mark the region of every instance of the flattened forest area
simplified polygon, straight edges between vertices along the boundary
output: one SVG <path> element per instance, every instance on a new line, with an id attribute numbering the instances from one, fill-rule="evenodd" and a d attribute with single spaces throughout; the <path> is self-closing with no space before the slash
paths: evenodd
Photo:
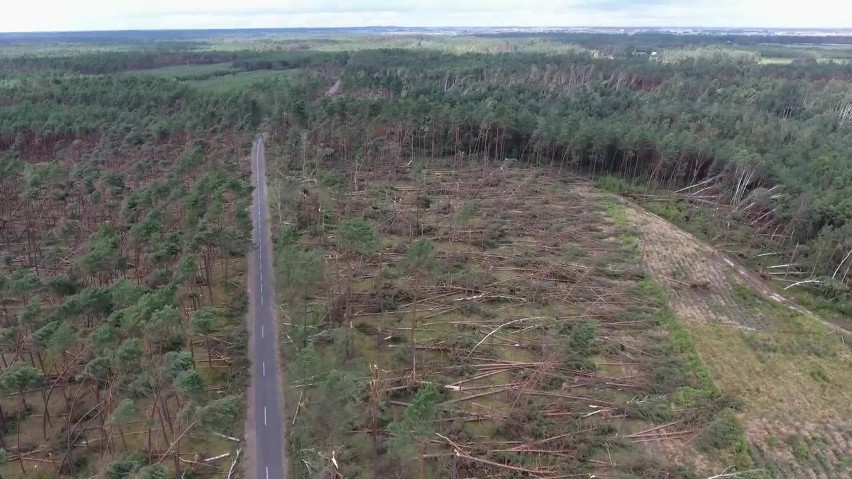
<path id="1" fill-rule="evenodd" d="M 228 477 L 244 432 L 246 380 L 246 254 L 251 246 L 249 159 L 253 137 L 267 135 L 267 165 L 284 362 L 288 452 L 291 477 L 808 477 L 831 478 L 852 476 L 851 406 L 852 252 L 852 48 L 850 39 L 667 35 L 520 34 L 475 36 L 243 34 L 230 36 L 86 37 L 5 40 L 0 45 L 0 469 L 2 477 Z"/>

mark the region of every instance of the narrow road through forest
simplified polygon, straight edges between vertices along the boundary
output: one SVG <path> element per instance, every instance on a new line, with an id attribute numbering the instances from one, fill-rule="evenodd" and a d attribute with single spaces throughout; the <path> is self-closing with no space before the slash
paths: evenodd
<path id="1" fill-rule="evenodd" d="M 264 141 L 260 137 L 254 145 L 252 159 L 253 180 L 255 188 L 252 209 L 254 249 L 249 261 L 249 352 L 252 363 L 247 426 L 248 458 L 246 469 L 249 477 L 260 479 L 286 479 L 283 413 L 283 395 L 281 384 L 277 326 L 275 309 L 276 299 L 274 290 L 273 253 L 268 222 L 268 208 L 265 177 Z"/>

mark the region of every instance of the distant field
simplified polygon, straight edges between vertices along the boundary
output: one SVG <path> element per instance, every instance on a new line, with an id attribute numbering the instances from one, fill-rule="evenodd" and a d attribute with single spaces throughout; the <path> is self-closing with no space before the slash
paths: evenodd
<path id="1" fill-rule="evenodd" d="M 346 51 L 385 48 L 414 49 L 429 49 L 459 54 L 470 53 L 483 53 L 532 52 L 555 53 L 592 52 L 595 51 L 575 44 L 559 42 L 535 37 L 507 39 L 496 37 L 448 37 L 431 35 L 415 36 L 406 36 L 354 37 L 344 40 L 316 39 L 305 43 L 305 46 L 317 51 Z"/>
<path id="2" fill-rule="evenodd" d="M 232 63 L 219 63 L 206 65 L 184 65 L 158 68 L 154 69 L 133 71 L 132 74 L 152 76 L 160 78 L 181 80 L 187 84 L 202 90 L 214 93 L 227 93 L 235 90 L 244 89 L 259 83 L 268 78 L 285 77 L 291 76 L 298 70 L 268 70 L 246 71 L 232 71 Z"/>
<path id="3" fill-rule="evenodd" d="M 0 47 L 0 58 L 5 57 L 19 57 L 23 56 L 32 57 L 65 56 L 72 56 L 90 53 L 98 53 L 127 51 L 132 49 L 131 45 L 89 44 L 64 44 L 42 43 L 24 43 L 20 44 L 5 44 Z"/>
<path id="4" fill-rule="evenodd" d="M 136 70 L 129 73 L 147 75 L 162 78 L 171 78 L 182 79 L 195 77 L 205 75 L 210 75 L 230 72 L 232 65 L 231 63 L 216 63 L 218 64 L 196 65 L 181 65 L 144 70 Z"/>
<path id="5" fill-rule="evenodd" d="M 243 72 L 213 77 L 209 79 L 187 82 L 201 90 L 217 93 L 226 93 L 230 91 L 247 88 L 270 78 L 286 78 L 294 75 L 298 70 L 264 70 L 260 71 Z"/>
<path id="6" fill-rule="evenodd" d="M 760 64 L 767 65 L 771 64 L 780 65 L 788 65 L 792 64 L 795 59 L 794 58 L 778 57 L 761 57 L 758 62 Z M 815 59 L 817 62 L 822 64 L 834 62 L 840 64 L 848 64 L 850 60 L 844 58 L 823 57 Z"/>
<path id="7" fill-rule="evenodd" d="M 773 57 L 761 57 L 758 62 L 760 64 L 785 64 L 787 65 L 792 63 L 794 59 L 793 58 Z"/>

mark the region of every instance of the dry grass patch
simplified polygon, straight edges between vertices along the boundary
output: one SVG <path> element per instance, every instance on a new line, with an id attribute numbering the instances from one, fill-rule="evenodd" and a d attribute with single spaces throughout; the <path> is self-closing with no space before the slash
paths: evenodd
<path id="1" fill-rule="evenodd" d="M 638 239 L 644 260 L 654 277 L 668 288 L 674 310 L 685 322 L 703 359 L 712 369 L 714 380 L 721 390 L 744 401 L 743 417 L 756 463 L 774 477 L 849 477 L 849 471 L 844 461 L 852 454 L 848 431 L 852 430 L 852 357 L 849 340 L 808 313 L 789 306 L 773 296 L 757 277 L 744 277 L 743 270 L 715 250 L 662 219 L 632 206 L 627 206 L 630 223 L 639 233 Z"/>

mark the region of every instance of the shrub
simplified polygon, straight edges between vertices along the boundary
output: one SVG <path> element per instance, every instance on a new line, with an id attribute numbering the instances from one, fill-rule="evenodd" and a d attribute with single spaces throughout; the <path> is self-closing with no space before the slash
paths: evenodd
<path id="1" fill-rule="evenodd" d="M 621 195 L 639 192 L 641 188 L 631 184 L 622 178 L 606 175 L 598 178 L 596 183 L 599 188 Z"/>
<path id="2" fill-rule="evenodd" d="M 578 369 L 594 369 L 594 363 L 589 359 L 598 351 L 597 332 L 597 325 L 592 322 L 579 321 L 581 322 L 566 322 L 561 329 L 560 333 L 564 335 L 563 360 L 568 367 Z"/>
<path id="3" fill-rule="evenodd" d="M 432 203 L 432 198 L 428 196 L 418 196 L 416 199 L 416 206 L 420 209 L 421 209 L 425 210 L 430 208 Z"/>
<path id="4" fill-rule="evenodd" d="M 706 451 L 731 448 L 737 444 L 744 436 L 744 429 L 738 418 L 733 410 L 727 409 L 719 414 L 711 421 L 706 429 L 699 438 L 697 444 L 700 448 Z"/>
<path id="5" fill-rule="evenodd" d="M 625 406 L 624 411 L 628 418 L 633 419 L 638 419 L 658 423 L 666 423 L 672 421 L 676 416 L 667 400 L 661 396 L 652 397 L 631 401 Z"/>
<path id="6" fill-rule="evenodd" d="M 645 279 L 638 282 L 630 291 L 631 296 L 637 299 L 641 299 L 647 301 L 650 306 L 661 307 L 665 305 L 667 300 L 667 295 L 665 290 L 660 285 L 649 279 Z"/>
<path id="7" fill-rule="evenodd" d="M 124 479 L 128 477 L 133 473 L 140 469 L 144 463 L 144 459 L 140 452 L 131 456 L 115 461 L 108 466 L 105 475 L 107 479 Z"/>
<path id="8" fill-rule="evenodd" d="M 791 452 L 797 461 L 803 461 L 809 458 L 811 452 L 809 444 L 802 438 L 796 435 L 790 435 L 784 440 L 791 448 Z"/>

